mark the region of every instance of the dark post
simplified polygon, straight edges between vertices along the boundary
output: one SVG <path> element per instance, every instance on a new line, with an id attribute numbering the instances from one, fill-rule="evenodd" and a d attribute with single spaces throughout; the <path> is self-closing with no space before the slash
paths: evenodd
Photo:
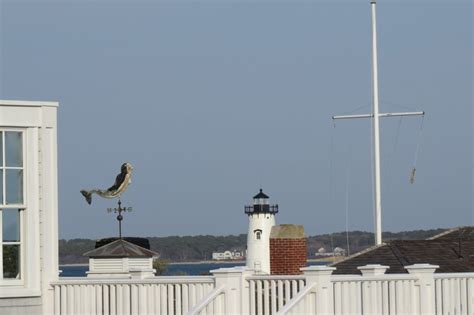
<path id="1" fill-rule="evenodd" d="M 118 203 L 118 208 L 108 208 L 107 211 L 110 212 L 118 213 L 117 217 L 116 218 L 119 224 L 119 237 L 121 240 L 122 236 L 122 221 L 123 219 L 122 212 L 126 212 L 126 211 L 130 212 L 132 211 L 132 207 L 121 207 L 121 201 L 119 198 Z"/>

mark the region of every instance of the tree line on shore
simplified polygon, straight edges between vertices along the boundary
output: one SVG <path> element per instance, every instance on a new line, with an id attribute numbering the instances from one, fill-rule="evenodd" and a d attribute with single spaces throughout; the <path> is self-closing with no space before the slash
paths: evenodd
<path id="1" fill-rule="evenodd" d="M 199 261 L 208 260 L 212 260 L 212 253 L 221 251 L 230 250 L 245 252 L 247 234 L 241 234 L 239 235 L 217 236 L 209 235 L 187 236 L 147 237 L 150 243 L 150 249 L 159 253 L 161 259 L 176 262 Z M 349 232 L 341 232 L 311 236 L 307 238 L 308 258 L 312 258 L 322 246 L 327 252 L 331 252 L 334 248 L 338 247 L 343 249 L 350 253 L 355 253 L 373 245 L 374 239 L 374 234 L 370 232 L 360 231 L 353 231 Z M 82 255 L 95 247 L 96 240 L 88 239 L 75 239 L 65 240 L 63 239 L 59 241 L 59 264 L 87 263 L 88 259 Z M 387 241 L 395 239 L 405 240 L 416 239 L 425 239 L 445 231 L 445 229 L 433 229 L 429 230 L 421 230 L 398 232 L 394 233 L 390 232 L 383 232 L 383 240 Z"/>

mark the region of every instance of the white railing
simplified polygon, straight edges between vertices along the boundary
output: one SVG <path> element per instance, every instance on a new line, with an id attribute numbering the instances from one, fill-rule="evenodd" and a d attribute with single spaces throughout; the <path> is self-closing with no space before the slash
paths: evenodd
<path id="1" fill-rule="evenodd" d="M 452 273 L 448 274 L 434 274 L 435 282 L 435 290 L 436 294 L 435 298 L 436 302 L 436 314 L 474 314 L 474 275 L 471 273 Z"/>
<path id="2" fill-rule="evenodd" d="M 407 266 L 408 274 L 385 274 L 386 266 L 370 265 L 359 267 L 363 275 L 331 275 L 330 267 L 306 268 L 305 273 L 307 286 L 277 314 L 453 314 L 467 314 L 474 315 L 474 273 L 433 274 L 438 266 L 423 264 L 416 264 L 411 266 Z"/>
<path id="3" fill-rule="evenodd" d="M 209 276 L 180 277 L 156 277 L 148 279 L 109 279 L 63 278 L 52 284 L 55 298 L 54 309 L 55 314 L 177 314 L 185 314 L 205 297 L 214 287 L 214 278 Z"/>
<path id="4" fill-rule="evenodd" d="M 314 295 L 314 290 L 316 286 L 316 283 L 311 283 L 303 288 L 293 299 L 291 303 L 287 303 L 284 307 L 279 310 L 277 314 L 307 314 L 314 313 L 316 310 L 314 303 L 316 299 Z"/>
<path id="5" fill-rule="evenodd" d="M 305 286 L 305 276 L 261 276 L 252 276 L 247 278 L 249 285 L 249 314 L 274 314 L 296 296 L 299 291 Z"/>
<path id="6" fill-rule="evenodd" d="M 340 277 L 334 276 L 333 284 L 334 288 L 334 314 L 361 314 L 365 313 L 374 314 L 416 314 L 417 304 L 415 283 L 417 279 L 411 275 L 406 275 L 402 274 L 392 275 L 387 274 L 382 277 L 374 277 L 372 279 L 360 276 L 346 277 Z"/>
<path id="7" fill-rule="evenodd" d="M 418 304 L 418 300 L 414 298 L 416 289 L 415 284 L 416 278 L 410 275 L 399 274 L 401 275 L 385 275 L 383 280 L 378 277 L 372 277 L 368 278 L 360 276 L 332 276 L 333 298 L 333 311 L 329 310 L 329 314 L 417 314 Z M 300 295 L 277 314 L 314 314 L 319 313 L 316 308 L 317 303 L 332 304 L 322 300 L 318 300 L 316 295 L 317 291 L 316 283 L 311 283 L 302 290 Z"/>
<path id="8" fill-rule="evenodd" d="M 359 267 L 363 275 L 333 275 L 334 267 L 318 266 L 302 268 L 303 275 L 285 276 L 255 275 L 253 271 L 244 267 L 224 268 L 211 271 L 214 276 L 157 277 L 146 279 L 113 279 L 63 278 L 51 285 L 54 291 L 54 314 L 188 314 L 192 315 L 251 314 L 259 315 L 268 314 L 404 314 L 459 314 L 474 315 L 474 273 L 465 273 L 435 274 L 436 266 L 424 264 L 406 266 L 407 274 L 385 274 L 387 267 L 378 265 L 370 265 Z"/>
<path id="9" fill-rule="evenodd" d="M 188 315 L 209 314 L 226 314 L 225 303 L 225 286 L 220 286 L 209 293 L 209 295 L 199 303 L 190 311 L 189 311 Z"/>

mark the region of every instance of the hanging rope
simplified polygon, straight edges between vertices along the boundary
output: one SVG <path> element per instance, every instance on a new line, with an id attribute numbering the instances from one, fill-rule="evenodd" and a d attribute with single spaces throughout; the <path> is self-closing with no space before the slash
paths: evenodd
<path id="1" fill-rule="evenodd" d="M 333 120 L 333 128 L 331 132 L 330 143 L 330 180 L 331 200 L 333 205 L 333 209 L 335 209 L 335 196 L 334 169 L 333 163 L 334 157 L 334 137 L 336 125 L 335 120 Z"/>
<path id="2" fill-rule="evenodd" d="M 395 107 L 404 108 L 402 109 L 413 111 L 417 111 L 418 104 L 410 104 L 411 106 L 409 106 L 401 104 L 394 102 L 382 100 L 378 103 L 387 105 L 393 107 Z M 412 105 L 414 107 L 411 107 Z"/>
<path id="3" fill-rule="evenodd" d="M 346 238 L 347 252 L 347 256 L 350 256 L 349 232 L 349 190 L 350 184 L 351 168 L 351 164 L 352 148 L 352 144 L 350 147 L 350 151 L 348 157 L 346 173 L 346 189 L 345 204 L 345 208 Z"/>
<path id="4" fill-rule="evenodd" d="M 394 157 L 397 151 L 399 139 L 399 136 L 401 128 L 403 116 L 399 117 L 398 125 L 396 131 L 393 148 L 392 149 L 391 155 L 389 155 L 387 162 L 387 177 L 386 175 L 387 181 L 387 192 L 391 192 L 391 190 L 392 184 L 391 186 L 393 175 L 392 177 L 393 169 L 392 165 L 394 158 Z"/>
<path id="5" fill-rule="evenodd" d="M 360 110 L 364 108 L 370 107 L 370 105 L 363 105 L 361 106 L 360 106 L 347 113 L 347 114 L 351 114 L 355 113 L 355 112 Z"/>
<path id="6" fill-rule="evenodd" d="M 394 145 L 392 152 L 392 157 L 396 152 L 396 150 L 398 146 L 398 143 L 399 135 L 401 127 L 403 116 L 400 116 L 399 118 L 399 122 L 398 124 L 395 138 Z"/>
<path id="7" fill-rule="evenodd" d="M 421 119 L 419 131 L 418 129 L 417 144 L 415 151 L 415 155 L 414 158 L 413 167 L 411 171 L 410 178 L 410 183 L 414 185 L 416 173 L 416 166 L 419 152 L 421 143 L 421 137 L 423 128 L 424 120 L 424 114 Z"/>
<path id="8" fill-rule="evenodd" d="M 345 207 L 345 227 L 346 235 L 347 255 L 350 255 L 349 229 L 349 193 L 350 181 L 351 169 L 352 145 L 349 145 L 349 154 L 347 154 L 348 160 L 347 159 L 346 178 L 346 184 Z M 336 128 L 335 120 L 333 120 L 333 129 L 331 134 L 330 147 L 330 153 L 331 157 L 330 166 L 330 171 L 331 175 L 330 180 L 333 208 L 336 209 L 336 193 L 334 167 L 334 162 L 333 164 L 334 156 L 334 144 L 335 126 Z M 334 247 L 333 243 L 332 234 L 331 235 L 331 246 Z"/>
<path id="9" fill-rule="evenodd" d="M 370 126 L 371 124 L 370 133 L 371 131 L 370 143 L 369 145 L 371 149 L 371 178 L 372 190 L 371 188 L 372 194 L 372 201 L 373 213 L 374 235 L 375 233 L 376 221 L 375 216 L 376 218 L 375 212 L 376 214 L 375 203 L 375 170 L 374 172 L 375 167 L 374 154 L 374 149 L 372 144 L 372 140 L 374 137 L 374 117 L 372 117 Z"/>
<path id="10" fill-rule="evenodd" d="M 331 131 L 330 142 L 330 172 L 329 176 L 330 176 L 329 182 L 330 180 L 330 188 L 331 200 L 333 211 L 337 210 L 336 209 L 335 187 L 334 162 L 334 140 L 335 134 L 336 122 L 333 118 L 333 127 Z M 331 233 L 331 252 L 334 252 L 333 235 L 333 233 Z"/>

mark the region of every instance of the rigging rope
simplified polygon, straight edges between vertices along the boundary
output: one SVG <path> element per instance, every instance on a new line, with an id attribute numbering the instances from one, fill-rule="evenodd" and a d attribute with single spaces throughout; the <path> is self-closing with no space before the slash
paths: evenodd
<path id="1" fill-rule="evenodd" d="M 333 164 L 334 156 L 334 136 L 335 132 L 336 124 L 335 120 L 333 120 L 333 127 L 331 132 L 330 143 L 330 187 L 331 201 L 333 210 L 336 210 L 335 186 L 334 163 Z M 333 235 L 333 233 L 331 233 L 331 252 L 334 252 Z"/>
<path id="2" fill-rule="evenodd" d="M 419 131 L 418 129 L 417 144 L 415 151 L 415 155 L 413 165 L 410 176 L 410 183 L 414 185 L 416 173 L 416 166 L 419 152 L 420 148 L 422 131 L 423 130 L 424 118 L 424 114 L 421 119 Z"/>
<path id="3" fill-rule="evenodd" d="M 347 162 L 346 177 L 345 215 L 346 244 L 347 246 L 347 255 L 350 255 L 349 229 L 349 195 L 351 158 L 352 156 L 352 144 L 349 147 L 349 154 L 347 154 L 348 158 Z M 331 133 L 330 144 L 330 184 L 332 204 L 334 209 L 337 207 L 336 202 L 336 192 L 334 164 L 334 144 L 335 132 L 336 124 L 334 119 L 333 122 L 333 129 Z M 333 236 L 331 233 L 331 243 L 332 251 L 334 251 Z"/>
<path id="4" fill-rule="evenodd" d="M 346 234 L 347 252 L 347 256 L 351 256 L 351 250 L 349 246 L 349 185 L 351 173 L 350 167 L 350 163 L 348 160 L 347 164 L 346 185 Z"/>
<path id="5" fill-rule="evenodd" d="M 364 108 L 370 107 L 370 105 L 364 105 L 357 107 L 354 109 L 348 112 L 344 112 L 343 114 L 345 115 L 349 115 L 354 113 Z"/>
<path id="6" fill-rule="evenodd" d="M 347 114 L 352 114 L 361 109 L 368 107 L 370 107 L 370 105 L 364 105 L 360 106 L 354 109 L 350 112 Z"/>
<path id="7" fill-rule="evenodd" d="M 350 153 L 348 156 L 347 166 L 346 173 L 346 182 L 345 211 L 346 231 L 346 236 L 347 252 L 347 256 L 350 256 L 349 234 L 349 190 L 350 182 L 351 168 L 350 161 L 351 163 L 352 149 L 352 144 L 350 147 Z"/>
<path id="8" fill-rule="evenodd" d="M 336 125 L 335 120 L 333 120 L 333 128 L 331 132 L 330 143 L 330 190 L 332 207 L 335 211 L 336 208 L 335 201 L 335 180 L 333 160 L 334 160 L 334 137 Z"/>
<path id="9" fill-rule="evenodd" d="M 403 108 L 407 110 L 413 111 L 417 111 L 418 110 L 414 107 L 412 107 L 404 105 L 394 102 L 388 101 L 388 102 L 384 100 L 385 101 L 380 101 L 380 104 L 386 104 L 386 105 L 398 107 Z M 410 104 L 412 106 L 416 106 L 418 105 Z"/>
<path id="10" fill-rule="evenodd" d="M 371 122 L 371 126 L 370 133 L 371 131 L 370 143 L 369 145 L 371 149 L 371 171 L 372 197 L 373 217 L 374 235 L 375 233 L 376 222 L 375 195 L 375 173 L 374 148 L 372 144 L 372 140 L 374 139 L 374 117 L 372 114 Z"/>
<path id="11" fill-rule="evenodd" d="M 387 177 L 386 175 L 387 181 L 387 192 L 391 192 L 391 188 L 393 168 L 392 165 L 398 146 L 399 136 L 401 128 L 403 116 L 400 116 L 399 119 L 394 141 L 394 143 L 391 155 L 389 155 L 387 162 Z"/>

